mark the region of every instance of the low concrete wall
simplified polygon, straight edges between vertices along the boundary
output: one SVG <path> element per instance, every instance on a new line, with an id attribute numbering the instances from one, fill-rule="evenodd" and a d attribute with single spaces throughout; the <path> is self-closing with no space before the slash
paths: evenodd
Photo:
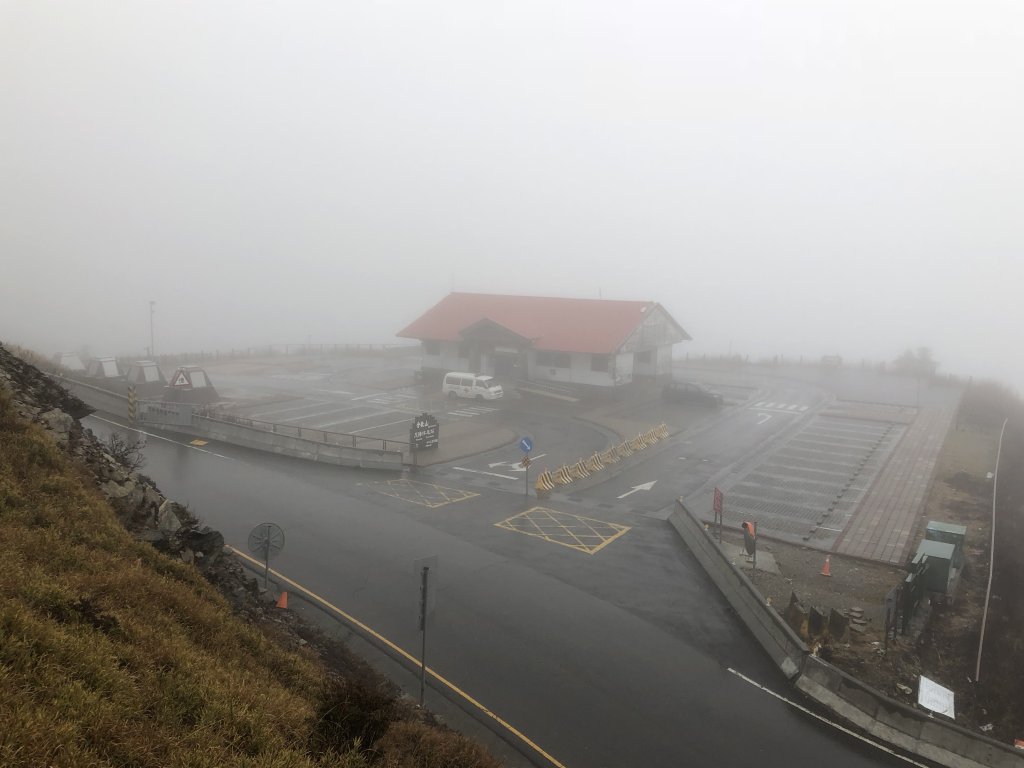
<path id="1" fill-rule="evenodd" d="M 197 416 L 190 427 L 160 425 L 159 429 L 201 436 L 208 439 L 318 462 L 346 466 L 373 469 L 402 469 L 404 456 L 402 452 L 347 447 L 276 434 L 244 426 Z"/>
<path id="2" fill-rule="evenodd" d="M 804 658 L 810 651 L 799 637 L 774 610 L 767 606 L 763 597 L 745 575 L 735 567 L 713 539 L 700 521 L 679 501 L 669 520 L 691 550 L 709 576 L 726 598 L 744 623 L 787 677 L 791 679 L 799 674 Z"/>
<path id="3" fill-rule="evenodd" d="M 1024 764 L 1024 753 L 1011 747 L 892 699 L 817 657 L 807 656 L 801 676 L 796 680 L 796 687 L 809 697 L 877 739 L 943 765 L 959 768 L 1021 768 Z"/>
<path id="4" fill-rule="evenodd" d="M 710 577 L 766 651 L 801 692 L 841 718 L 882 742 L 951 768 L 1024 768 L 1024 752 L 892 699 L 810 653 L 802 641 L 764 600 L 753 584 L 726 557 L 704 526 L 680 501 L 669 520 Z"/>
<path id="5" fill-rule="evenodd" d="M 56 375 L 50 376 L 71 393 L 90 406 L 100 411 L 123 418 L 128 418 L 128 398 L 124 395 L 76 380 Z"/>
<path id="6" fill-rule="evenodd" d="M 158 429 L 213 440 L 302 459 L 337 465 L 373 469 L 402 469 L 405 455 L 399 451 L 346 447 L 263 431 L 245 426 L 196 416 L 188 426 L 161 423 L 148 425 Z M 86 403 L 100 411 L 126 419 L 128 418 L 128 398 L 122 395 L 71 379 L 54 377 L 67 389 Z"/>

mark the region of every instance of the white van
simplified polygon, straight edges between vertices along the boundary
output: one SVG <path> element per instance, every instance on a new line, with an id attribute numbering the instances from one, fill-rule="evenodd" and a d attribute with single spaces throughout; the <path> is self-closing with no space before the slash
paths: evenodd
<path id="1" fill-rule="evenodd" d="M 490 400 L 501 398 L 503 394 L 502 388 L 491 376 L 462 372 L 450 372 L 445 375 L 442 386 L 442 393 L 450 398 L 459 397 Z"/>

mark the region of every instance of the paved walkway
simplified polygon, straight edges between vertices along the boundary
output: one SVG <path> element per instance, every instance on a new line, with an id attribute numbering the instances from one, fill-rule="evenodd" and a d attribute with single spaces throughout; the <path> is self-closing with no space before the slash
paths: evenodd
<path id="1" fill-rule="evenodd" d="M 902 566 L 915 543 L 912 539 L 931 484 L 939 454 L 946 437 L 954 412 L 950 407 L 932 406 L 921 409 L 837 541 L 834 552 Z"/>

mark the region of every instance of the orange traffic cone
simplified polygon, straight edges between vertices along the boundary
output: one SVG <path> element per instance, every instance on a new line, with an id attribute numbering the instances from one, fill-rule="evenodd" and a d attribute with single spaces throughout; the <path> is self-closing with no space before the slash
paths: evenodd
<path id="1" fill-rule="evenodd" d="M 821 573 L 822 576 L 831 577 L 830 570 L 830 556 L 826 556 L 824 564 Z"/>
<path id="2" fill-rule="evenodd" d="M 287 609 L 288 598 L 287 591 L 282 591 L 282 592 L 276 603 L 276 608 Z"/>

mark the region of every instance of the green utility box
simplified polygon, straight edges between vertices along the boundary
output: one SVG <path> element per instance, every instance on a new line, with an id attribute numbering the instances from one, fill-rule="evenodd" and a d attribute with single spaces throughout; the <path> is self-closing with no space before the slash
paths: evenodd
<path id="1" fill-rule="evenodd" d="M 964 557 L 964 544 L 966 533 L 966 526 L 938 521 L 929 521 L 926 529 L 925 540 L 954 544 L 955 549 L 953 561 L 953 567 L 957 569 L 962 568 Z"/>
<path id="2" fill-rule="evenodd" d="M 912 562 L 915 566 L 920 563 L 923 557 L 927 557 L 929 566 L 925 578 L 925 587 L 928 591 L 946 593 L 948 588 L 956 546 L 950 543 L 927 540 L 921 541 Z"/>

